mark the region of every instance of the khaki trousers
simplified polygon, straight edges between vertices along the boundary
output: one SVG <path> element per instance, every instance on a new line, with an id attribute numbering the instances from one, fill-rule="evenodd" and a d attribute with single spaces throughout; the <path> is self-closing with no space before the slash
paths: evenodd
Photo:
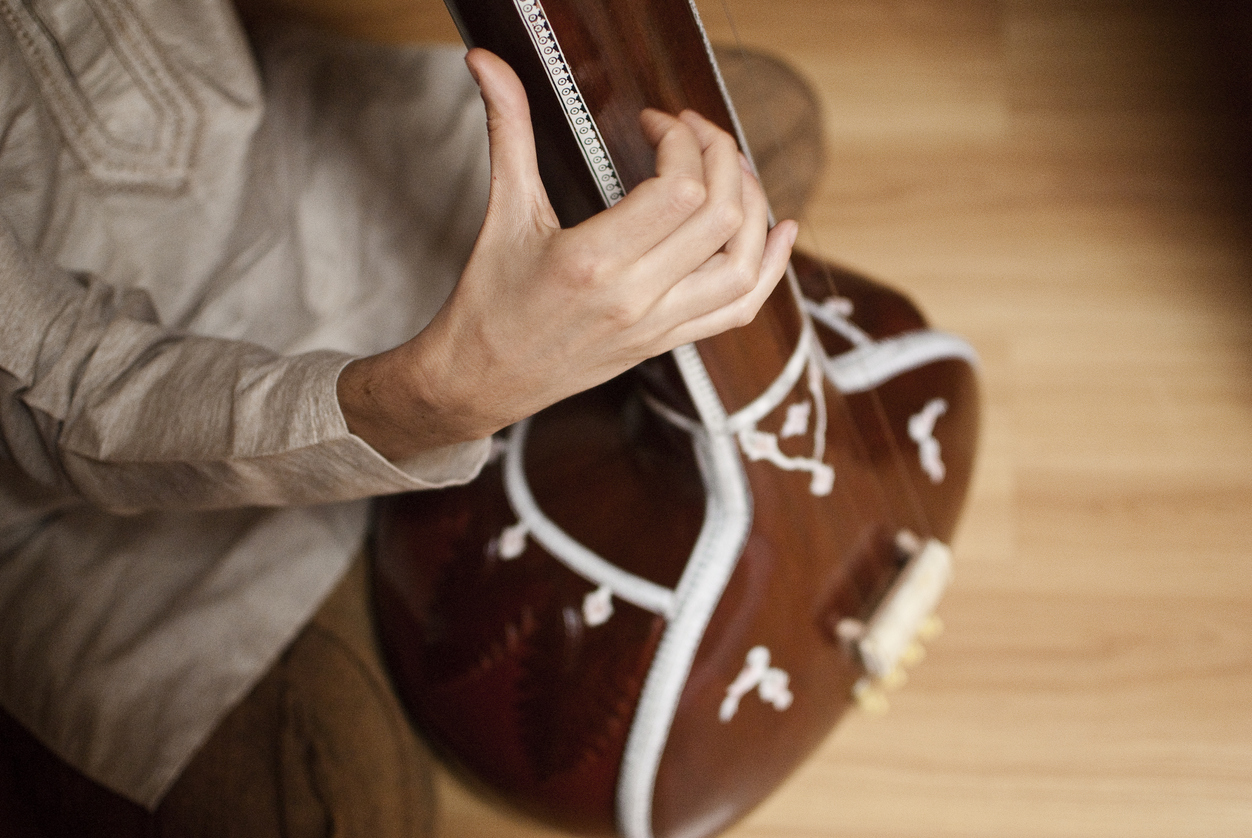
<path id="1" fill-rule="evenodd" d="M 434 834 L 435 807 L 431 758 L 414 734 L 388 682 L 379 654 L 370 613 L 366 562 L 359 556 L 342 582 L 265 677 L 217 729 L 152 814 L 107 791 L 58 760 L 9 718 L 0 720 L 0 836 L 20 838 L 312 838 L 425 838 Z"/>

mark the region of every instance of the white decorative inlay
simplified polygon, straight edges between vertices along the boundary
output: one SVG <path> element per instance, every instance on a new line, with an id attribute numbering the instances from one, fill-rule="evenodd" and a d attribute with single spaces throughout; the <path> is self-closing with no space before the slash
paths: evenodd
<path id="1" fill-rule="evenodd" d="M 505 529 L 501 534 L 498 540 L 498 551 L 501 558 L 505 560 L 511 560 L 519 557 L 525 552 L 529 530 L 525 522 L 520 522 Z"/>
<path id="2" fill-rule="evenodd" d="M 753 429 L 742 430 L 738 435 L 740 446 L 747 458 L 752 461 L 766 460 L 782 470 L 793 471 L 806 471 L 811 474 L 810 491 L 814 496 L 828 496 L 833 488 L 835 477 L 834 468 L 819 459 L 806 457 L 789 457 L 781 452 L 778 443 L 778 437 L 774 434 Z"/>
<path id="3" fill-rule="evenodd" d="M 586 625 L 594 627 L 604 624 L 610 619 L 614 612 L 612 601 L 612 589 L 605 585 L 587 594 L 584 599 L 582 607 L 582 614 Z"/>
<path id="4" fill-rule="evenodd" d="M 754 646 L 747 654 L 744 668 L 728 687 L 726 696 L 719 708 L 719 719 L 724 723 L 730 722 L 737 713 L 742 698 L 755 688 L 761 700 L 781 712 L 789 708 L 795 698 L 789 688 L 789 674 L 782 669 L 770 666 L 771 654 L 766 646 Z"/>
<path id="5" fill-rule="evenodd" d="M 873 344 L 873 338 L 853 323 L 850 319 L 854 310 L 853 303 L 847 298 L 832 296 L 819 303 L 806 298 L 804 302 L 804 308 L 813 319 L 842 336 L 852 344 L 860 346 Z"/>
<path id="6" fill-rule="evenodd" d="M 941 456 L 940 443 L 932 436 L 937 421 L 948 409 L 948 402 L 940 397 L 931 400 L 916 414 L 908 420 L 908 435 L 918 446 L 920 465 L 934 484 L 942 483 L 946 474 L 946 468 Z"/>
<path id="7" fill-rule="evenodd" d="M 599 131 L 574 78 L 573 74 L 539 0 L 514 0 L 514 4 L 522 20 L 556 94 L 569 126 L 592 175 L 596 181 L 606 206 L 613 206 L 625 196 L 625 191 Z"/>
<path id="8" fill-rule="evenodd" d="M 806 401 L 788 406 L 785 419 L 779 435 L 782 440 L 807 434 L 809 421 L 812 410 L 811 402 Z"/>

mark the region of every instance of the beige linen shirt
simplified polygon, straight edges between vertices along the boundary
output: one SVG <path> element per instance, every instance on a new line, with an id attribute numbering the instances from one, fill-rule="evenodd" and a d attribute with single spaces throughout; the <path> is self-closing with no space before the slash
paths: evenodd
<path id="1" fill-rule="evenodd" d="M 253 685 L 331 589 L 364 536 L 368 496 L 471 479 L 487 454 L 487 441 L 435 450 L 404 464 L 392 464 L 347 430 L 334 393 L 337 375 L 348 359 L 397 345 L 427 323 L 456 281 L 482 220 L 489 177 L 481 104 L 458 49 L 380 48 L 290 33 L 251 48 L 226 0 L 0 0 L 0 702 L 62 757 L 106 785 L 152 808 L 218 721 Z"/>

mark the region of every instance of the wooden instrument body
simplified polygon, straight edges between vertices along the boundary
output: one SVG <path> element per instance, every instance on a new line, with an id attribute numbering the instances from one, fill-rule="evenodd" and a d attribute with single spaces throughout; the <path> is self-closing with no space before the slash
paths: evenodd
<path id="1" fill-rule="evenodd" d="M 794 276 L 774 293 L 754 323 L 650 364 L 538 414 L 501 445 L 508 451 L 469 485 L 380 501 L 375 536 L 375 589 L 380 631 L 396 685 L 421 731 L 470 776 L 535 816 L 581 832 L 619 832 L 633 838 L 709 835 L 732 823 L 774 789 L 825 736 L 848 706 L 865 667 L 838 628 L 845 618 L 867 620 L 900 571 L 899 531 L 946 541 L 955 525 L 971 472 L 977 429 L 977 390 L 970 354 L 930 332 L 914 306 L 895 291 L 799 256 Z M 734 124 L 694 15 L 685 1 L 477 0 L 453 10 L 468 42 L 490 48 L 512 63 L 529 89 L 545 179 L 564 224 L 575 223 L 603 206 L 604 181 L 570 138 L 577 135 L 547 70 L 541 27 L 553 31 L 623 191 L 652 174 L 654 157 L 637 124 L 641 108 L 696 109 L 733 132 Z M 577 569 L 556 541 L 521 526 L 538 514 L 547 527 L 661 596 L 659 606 L 634 603 L 612 577 Z M 831 328 L 808 318 L 799 291 L 820 303 L 838 290 Z M 913 426 L 920 415 L 943 466 L 937 481 Z M 749 456 L 744 447 L 763 436 L 776 444 L 776 456 Z M 802 432 L 792 409 L 807 404 Z M 822 487 L 823 468 L 833 468 L 834 484 Z M 523 29 L 538 8 L 539 28 Z"/>

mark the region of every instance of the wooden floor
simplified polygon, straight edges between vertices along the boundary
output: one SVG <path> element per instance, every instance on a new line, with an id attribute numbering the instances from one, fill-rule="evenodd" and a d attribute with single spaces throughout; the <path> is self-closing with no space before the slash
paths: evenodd
<path id="1" fill-rule="evenodd" d="M 1231 163 L 1246 146 L 1233 131 L 1218 40 L 1191 3 L 1042 0 L 728 0 L 741 41 L 788 56 L 822 91 L 829 142 L 828 165 L 800 244 L 909 290 L 941 327 L 968 336 L 984 360 L 985 432 L 972 498 L 956 541 L 959 578 L 940 610 L 948 629 L 882 718 L 854 713 L 786 786 L 731 833 L 732 838 L 1206 836 L 1252 836 L 1252 256 L 1245 170 Z M 502 814 L 448 782 L 442 835 L 451 838 L 552 835 Z M 732 37 L 719 4 L 709 1 L 704 13 L 715 40 Z"/>

